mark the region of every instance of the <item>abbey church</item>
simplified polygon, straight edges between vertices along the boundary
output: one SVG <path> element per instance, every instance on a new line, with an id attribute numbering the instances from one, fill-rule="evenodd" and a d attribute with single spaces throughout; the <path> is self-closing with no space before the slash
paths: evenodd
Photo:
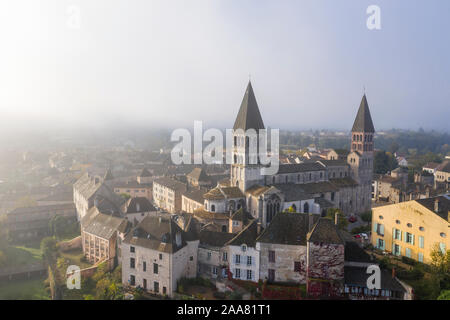
<path id="1" fill-rule="evenodd" d="M 308 161 L 294 164 L 280 164 L 278 173 L 274 175 L 262 175 L 260 161 L 249 161 L 249 141 L 243 133 L 249 129 L 259 130 L 265 128 L 252 86 L 249 81 L 233 129 L 233 163 L 231 167 L 231 175 L 229 183 L 219 185 L 205 194 L 204 210 L 210 213 L 227 214 L 243 207 L 253 218 L 258 220 L 264 228 L 268 226 L 275 215 L 279 212 L 287 210 L 303 213 L 312 213 L 324 215 L 327 208 L 338 208 L 347 215 L 358 214 L 371 209 L 371 194 L 373 171 L 373 139 L 375 130 L 372 121 L 366 96 L 363 96 L 353 125 L 350 146 L 350 151 L 346 158 L 342 159 Z"/>

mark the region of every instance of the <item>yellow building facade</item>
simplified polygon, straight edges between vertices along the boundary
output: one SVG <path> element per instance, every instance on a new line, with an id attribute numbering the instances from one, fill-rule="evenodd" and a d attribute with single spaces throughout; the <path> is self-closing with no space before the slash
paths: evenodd
<path id="1" fill-rule="evenodd" d="M 420 262 L 429 264 L 431 261 L 430 253 L 437 244 L 442 252 L 450 249 L 450 223 L 449 216 L 450 200 L 442 196 L 438 197 L 410 201 L 374 208 L 372 210 L 372 227 L 371 242 L 374 247 L 398 256 L 405 256 Z"/>

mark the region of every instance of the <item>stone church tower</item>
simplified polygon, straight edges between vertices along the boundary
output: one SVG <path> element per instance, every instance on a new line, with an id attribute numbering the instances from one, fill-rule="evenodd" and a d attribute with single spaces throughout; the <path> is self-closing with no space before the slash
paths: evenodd
<path id="1" fill-rule="evenodd" d="M 365 93 L 361 101 L 352 129 L 351 146 L 351 151 L 348 157 L 348 162 L 351 168 L 351 176 L 358 182 L 359 186 L 356 191 L 355 203 L 352 204 L 354 211 L 360 213 L 371 209 L 371 200 L 373 172 L 373 157 L 374 144 L 373 139 L 375 131 Z"/>
<path id="2" fill-rule="evenodd" d="M 261 175 L 261 165 L 257 154 L 250 154 L 249 148 L 250 144 L 250 139 L 245 134 L 245 130 L 254 129 L 258 135 L 258 130 L 264 129 L 264 125 L 252 87 L 250 80 L 243 98 L 233 129 L 232 165 L 231 168 L 231 184 L 240 188 L 243 192 L 247 189 L 256 184 L 264 185 L 264 176 Z M 257 146 L 260 141 L 254 141 Z"/>

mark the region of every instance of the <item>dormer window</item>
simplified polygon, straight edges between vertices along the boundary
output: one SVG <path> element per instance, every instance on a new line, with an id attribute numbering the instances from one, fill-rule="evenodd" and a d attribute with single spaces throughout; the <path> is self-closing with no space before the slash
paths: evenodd
<path id="1" fill-rule="evenodd" d="M 241 247 L 241 249 L 244 253 L 245 251 L 246 253 L 247 247 L 244 243 Z"/>

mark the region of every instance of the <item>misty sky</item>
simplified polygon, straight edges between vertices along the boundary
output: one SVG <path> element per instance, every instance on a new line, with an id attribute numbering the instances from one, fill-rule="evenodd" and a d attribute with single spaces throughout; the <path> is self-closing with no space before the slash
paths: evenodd
<path id="1" fill-rule="evenodd" d="M 346 1 L 230 0 L 178 1 L 132 0 L 124 1 L 102 0 L 3 0 L 0 5 L 0 127 L 13 127 L 91 125 L 193 127 L 193 120 L 205 120 L 205 126 L 229 127 L 233 125 L 250 74 L 258 103 L 266 126 L 293 129 L 325 128 L 350 129 L 365 88 L 374 123 L 376 129 L 403 128 L 448 130 L 450 114 L 450 1 L 402 1 L 360 0 Z M 381 7 L 381 30 L 368 30 L 366 9 L 371 3 Z M 80 23 L 76 28 L 77 9 Z"/>

